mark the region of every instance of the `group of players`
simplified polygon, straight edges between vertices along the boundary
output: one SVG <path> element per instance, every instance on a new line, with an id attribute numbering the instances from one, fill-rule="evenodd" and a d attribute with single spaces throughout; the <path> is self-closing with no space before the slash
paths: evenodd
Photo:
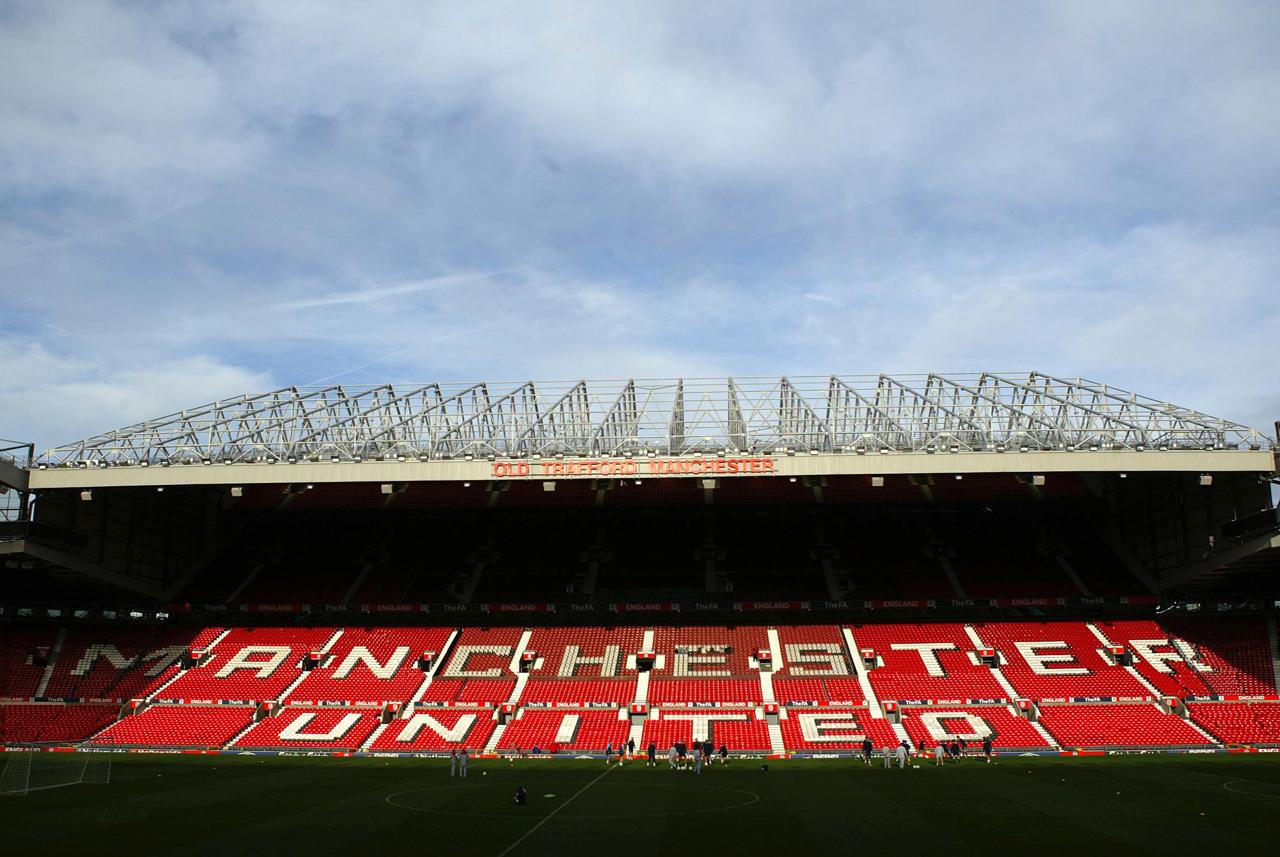
<path id="1" fill-rule="evenodd" d="M 690 770 L 700 774 L 703 766 L 718 760 L 722 764 L 727 764 L 729 752 L 727 746 L 723 744 L 716 750 L 712 741 L 708 740 L 700 742 L 695 740 L 690 743 L 675 741 L 668 750 L 668 763 L 671 770 Z M 620 766 L 636 758 L 636 747 L 634 739 L 630 739 L 616 749 L 611 742 L 605 750 L 605 765 L 616 764 Z M 646 767 L 657 767 L 657 745 L 651 740 L 645 749 Z"/>
<path id="2" fill-rule="evenodd" d="M 929 756 L 929 749 L 924 743 L 918 748 L 912 748 L 908 741 L 904 740 L 896 747 L 886 746 L 881 749 L 884 768 L 890 768 L 896 759 L 899 768 L 904 770 L 912 754 L 922 758 Z M 968 754 L 968 743 L 965 739 L 954 739 L 950 741 L 940 741 L 934 746 L 932 754 L 936 765 L 940 766 L 950 761 L 957 761 Z M 861 744 L 862 757 L 866 765 L 872 765 L 874 750 L 872 741 L 865 737 Z M 993 752 L 993 739 L 988 736 L 983 738 L 981 745 L 981 754 L 987 764 L 991 764 Z"/>

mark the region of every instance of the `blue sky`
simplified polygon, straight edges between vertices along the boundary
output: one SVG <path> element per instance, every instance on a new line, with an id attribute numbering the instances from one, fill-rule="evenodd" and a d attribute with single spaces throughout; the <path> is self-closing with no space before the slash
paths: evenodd
<path id="1" fill-rule="evenodd" d="M 0 2 L 0 435 L 51 445 L 241 392 L 329 379 L 347 382 L 1011 370 L 1079 374 L 1264 428 L 1280 416 L 1280 97 L 1280 7 L 1270 3 L 586 3 Z"/>

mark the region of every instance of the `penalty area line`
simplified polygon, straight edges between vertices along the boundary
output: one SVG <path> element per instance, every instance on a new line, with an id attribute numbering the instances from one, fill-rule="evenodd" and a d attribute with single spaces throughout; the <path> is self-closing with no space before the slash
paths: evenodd
<path id="1" fill-rule="evenodd" d="M 534 826 L 496 856 L 505 857 L 510 853 L 521 843 L 539 829 L 543 825 L 574 800 L 610 772 L 611 768 L 607 768 L 604 772 L 576 792 L 550 813 L 537 822 Z"/>

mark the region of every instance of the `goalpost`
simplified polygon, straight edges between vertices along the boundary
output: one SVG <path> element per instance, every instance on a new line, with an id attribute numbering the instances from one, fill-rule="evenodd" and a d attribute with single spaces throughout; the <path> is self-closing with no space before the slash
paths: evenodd
<path id="1" fill-rule="evenodd" d="M 106 784 L 110 782 L 112 761 L 110 752 L 83 751 L 65 752 L 43 752 L 31 749 L 15 749 L 3 753 L 3 766 L 0 770 L 0 796 L 22 796 L 34 791 L 84 784 Z"/>

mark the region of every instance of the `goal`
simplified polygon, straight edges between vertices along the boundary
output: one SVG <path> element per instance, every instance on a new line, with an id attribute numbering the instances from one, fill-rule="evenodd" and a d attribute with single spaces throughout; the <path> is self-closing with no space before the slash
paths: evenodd
<path id="1" fill-rule="evenodd" d="M 0 796 L 20 796 L 35 791 L 82 784 L 106 784 L 110 782 L 112 761 L 109 752 L 74 751 L 43 752 L 37 749 L 12 749 L 2 755 L 3 766 L 0 770 Z"/>

